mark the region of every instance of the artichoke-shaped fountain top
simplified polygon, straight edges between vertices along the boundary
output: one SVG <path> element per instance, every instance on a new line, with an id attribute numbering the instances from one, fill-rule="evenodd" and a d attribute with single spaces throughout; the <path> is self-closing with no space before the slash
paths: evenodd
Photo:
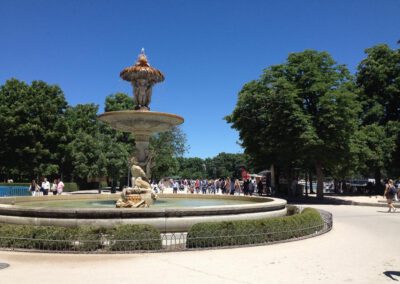
<path id="1" fill-rule="evenodd" d="M 131 82 L 136 81 L 140 79 L 145 79 L 153 84 L 164 81 L 164 76 L 161 71 L 155 68 L 151 67 L 148 61 L 143 47 L 140 54 L 139 54 L 137 62 L 134 65 L 127 67 L 120 72 L 120 77 L 125 80 Z"/>

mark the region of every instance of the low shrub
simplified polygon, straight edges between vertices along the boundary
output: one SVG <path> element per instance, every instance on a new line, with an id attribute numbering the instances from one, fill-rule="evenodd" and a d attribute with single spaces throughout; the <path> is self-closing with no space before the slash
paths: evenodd
<path id="1" fill-rule="evenodd" d="M 311 208 L 306 208 L 302 213 L 289 216 L 273 218 L 266 218 L 258 220 L 229 221 L 219 222 L 199 223 L 192 226 L 188 232 L 186 244 L 187 248 L 196 248 L 228 246 L 263 243 L 271 242 L 295 238 L 311 234 L 322 229 L 324 223 L 318 211 Z"/>
<path id="2" fill-rule="evenodd" d="M 109 249 L 113 251 L 120 251 L 143 250 L 156 250 L 161 249 L 161 241 L 160 232 L 152 226 L 148 225 L 121 225 L 108 230 L 107 233 L 108 234 L 107 238 L 110 242 L 110 246 Z"/>
<path id="3" fill-rule="evenodd" d="M 300 213 L 300 211 L 299 207 L 292 205 L 288 205 L 286 206 L 287 212 L 287 216 L 290 216 Z"/>
<path id="4" fill-rule="evenodd" d="M 33 249 L 44 250 L 69 251 L 95 251 L 100 249 L 116 251 L 149 250 L 161 249 L 161 241 L 160 232 L 150 225 L 121 225 L 110 229 L 88 226 L 72 227 L 40 226 L 24 225 L 4 224 L 0 224 L 0 247 L 5 248 Z"/>
<path id="5" fill-rule="evenodd" d="M 80 251 L 95 251 L 99 249 L 103 248 L 103 237 L 106 232 L 106 229 L 104 228 L 95 227 L 91 226 L 81 226 L 77 228 L 75 229 L 77 229 L 75 237 L 74 248 L 75 250 Z"/>
<path id="6" fill-rule="evenodd" d="M 66 192 L 70 192 L 79 190 L 78 184 L 74 182 L 66 182 L 64 183 L 64 187 L 63 191 Z"/>
<path id="7" fill-rule="evenodd" d="M 11 225 L 5 224 L 0 226 L 0 247 L 11 248 L 21 248 L 32 249 L 34 248 L 34 244 L 31 239 L 33 234 L 33 226 L 17 225 Z"/>
<path id="8" fill-rule="evenodd" d="M 99 187 L 100 189 L 108 187 L 108 183 L 106 181 L 102 181 L 99 183 Z"/>

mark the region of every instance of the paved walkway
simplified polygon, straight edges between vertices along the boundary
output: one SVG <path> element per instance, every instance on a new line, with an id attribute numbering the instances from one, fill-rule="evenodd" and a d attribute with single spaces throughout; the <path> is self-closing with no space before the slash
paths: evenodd
<path id="1" fill-rule="evenodd" d="M 112 255 L 76 255 L 0 252 L 0 261 L 9 263 L 10 267 L 0 271 L 0 284 L 22 283 L 26 284 L 35 283 L 42 284 L 117 283 L 203 283 L 329 283 L 395 283 L 400 280 L 400 248 L 399 244 L 400 228 L 400 213 L 385 213 L 385 208 L 336 205 L 312 205 L 332 212 L 334 217 L 334 226 L 332 231 L 322 236 L 301 241 L 265 246 L 217 250 L 159 253 Z"/>

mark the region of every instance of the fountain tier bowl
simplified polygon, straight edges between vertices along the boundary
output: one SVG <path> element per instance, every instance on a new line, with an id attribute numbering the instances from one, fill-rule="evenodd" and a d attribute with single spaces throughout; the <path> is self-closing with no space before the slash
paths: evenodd
<path id="1" fill-rule="evenodd" d="M 119 224 L 148 224 L 154 226 L 162 232 L 185 232 L 195 223 L 206 222 L 258 219 L 282 216 L 286 215 L 286 201 L 281 199 L 243 196 L 225 196 L 160 194 L 159 198 L 190 200 L 219 200 L 238 201 L 238 204 L 210 206 L 176 207 L 134 209 L 102 208 L 67 208 L 47 207 L 43 206 L 43 202 L 68 201 L 97 200 L 101 201 L 118 199 L 120 195 L 72 195 L 29 197 L 14 197 L 0 198 L 0 223 L 26 224 L 48 226 L 63 226 L 74 227 L 84 225 L 88 225 L 104 227 L 112 227 Z M 25 202 L 30 202 L 30 206 L 22 206 Z M 36 201 L 38 206 L 33 205 Z"/>
<path id="2" fill-rule="evenodd" d="M 168 131 L 174 126 L 182 124 L 185 120 L 183 118 L 177 115 L 167 113 L 150 111 L 127 110 L 125 111 L 119 111 L 107 112 L 98 116 L 100 120 L 109 124 L 112 128 L 141 135 L 140 134 L 150 135 L 154 133 Z"/>

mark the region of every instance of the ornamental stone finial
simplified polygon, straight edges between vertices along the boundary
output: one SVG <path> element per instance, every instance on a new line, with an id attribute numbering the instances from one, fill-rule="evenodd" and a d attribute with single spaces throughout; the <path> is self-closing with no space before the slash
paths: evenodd
<path id="1" fill-rule="evenodd" d="M 162 82 L 164 79 L 164 75 L 158 70 L 150 66 L 149 64 L 143 48 L 142 48 L 137 61 L 134 65 L 126 68 L 120 73 L 120 77 L 125 80 L 131 82 L 133 88 L 135 108 L 137 110 L 150 110 L 149 105 L 151 101 L 152 92 L 152 88 L 155 83 Z"/>

